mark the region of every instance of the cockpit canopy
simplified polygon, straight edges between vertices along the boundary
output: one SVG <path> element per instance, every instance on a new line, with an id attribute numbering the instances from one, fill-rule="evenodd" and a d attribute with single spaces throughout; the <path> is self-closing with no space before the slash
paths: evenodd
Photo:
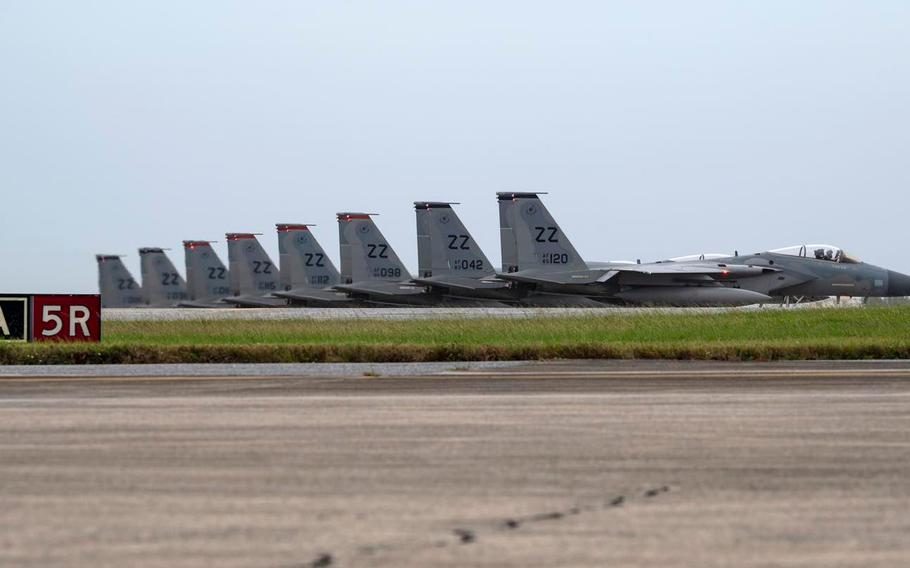
<path id="1" fill-rule="evenodd" d="M 771 250 L 770 253 L 785 255 L 802 257 L 834 262 L 845 263 L 860 263 L 859 259 L 850 255 L 840 248 L 832 245 L 820 244 L 809 244 L 805 245 L 799 245 Z"/>

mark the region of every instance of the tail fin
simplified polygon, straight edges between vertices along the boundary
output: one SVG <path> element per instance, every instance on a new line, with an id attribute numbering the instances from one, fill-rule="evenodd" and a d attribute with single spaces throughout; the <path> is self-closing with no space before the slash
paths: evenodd
<path id="1" fill-rule="evenodd" d="M 145 303 L 151 306 L 170 306 L 187 299 L 186 282 L 179 274 L 172 262 L 167 256 L 164 249 L 153 247 L 139 249 L 142 281 L 143 283 L 142 290 Z"/>
<path id="2" fill-rule="evenodd" d="M 340 282 L 340 276 L 337 269 L 309 229 L 310 225 L 302 224 L 277 224 L 280 258 L 280 278 L 283 290 L 288 290 L 299 287 L 321 289 L 336 285 Z"/>
<path id="3" fill-rule="evenodd" d="M 341 260 L 341 283 L 346 284 L 371 280 L 399 281 L 410 280 L 411 276 L 372 219 L 369 213 L 338 213 Z"/>
<path id="4" fill-rule="evenodd" d="M 229 295 L 230 291 L 228 272 L 223 263 L 211 246 L 211 241 L 183 241 L 185 254 L 187 288 L 190 299 L 196 301 L 214 301 Z"/>
<path id="5" fill-rule="evenodd" d="M 497 198 L 499 209 L 500 231 L 500 238 L 502 265 L 502 272 L 505 273 L 515 272 L 519 270 L 518 263 L 518 257 L 516 240 L 511 220 L 512 210 L 515 204 L 514 197 L 518 195 L 524 195 L 508 192 L 497 192 Z"/>
<path id="6" fill-rule="evenodd" d="M 504 272 L 533 269 L 548 268 L 563 270 L 584 270 L 589 268 L 539 198 L 537 193 L 522 193 L 504 194 L 500 193 L 501 238 L 503 245 Z M 513 236 L 510 242 L 503 227 L 508 228 Z M 509 249 L 509 242 L 514 243 L 514 255 Z"/>
<path id="7" fill-rule="evenodd" d="M 236 296 L 246 295 L 261 296 L 269 294 L 280 289 L 279 271 L 260 244 L 254 233 L 227 233 L 227 238 L 229 258 L 229 279 L 232 294 Z"/>
<path id="8" fill-rule="evenodd" d="M 120 255 L 111 255 L 97 254 L 96 258 L 99 276 L 99 289 L 101 296 L 102 307 L 109 308 L 136 307 L 143 305 L 142 290 L 122 261 Z"/>
<path id="9" fill-rule="evenodd" d="M 415 202 L 418 243 L 418 273 L 420 278 L 428 278 L 432 276 L 451 275 L 479 278 L 493 275 L 495 271 L 486 257 L 451 206 L 456 203 L 424 202 Z"/>

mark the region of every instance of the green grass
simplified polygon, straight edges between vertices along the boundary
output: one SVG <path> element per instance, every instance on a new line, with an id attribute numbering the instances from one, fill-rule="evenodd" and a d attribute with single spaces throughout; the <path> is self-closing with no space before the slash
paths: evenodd
<path id="1" fill-rule="evenodd" d="M 551 318 L 382 321 L 364 320 L 293 320 L 133 322 L 107 322 L 104 326 L 104 342 L 100 345 L 0 345 L 0 363 L 101 362 L 271 362 L 300 361 L 405 361 L 570 358 L 790 359 L 799 358 L 910 358 L 910 307 L 856 309 L 765 310 L 718 313 L 609 313 L 593 316 Z"/>

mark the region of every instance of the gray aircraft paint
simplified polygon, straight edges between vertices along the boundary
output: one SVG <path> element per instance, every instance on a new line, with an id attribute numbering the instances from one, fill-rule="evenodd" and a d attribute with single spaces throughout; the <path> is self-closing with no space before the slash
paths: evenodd
<path id="1" fill-rule="evenodd" d="M 440 294 L 429 290 L 425 286 L 413 284 L 411 276 L 368 213 L 338 213 L 341 260 L 341 283 L 334 287 L 357 299 L 378 304 L 445 305 L 452 303 Z"/>
<path id="2" fill-rule="evenodd" d="M 501 269 L 503 273 L 515 272 L 519 270 L 518 265 L 518 256 L 514 233 L 511 222 L 511 210 L 515 204 L 514 197 L 519 194 L 509 192 L 497 193 L 497 198 L 499 211 L 500 239 L 502 265 Z"/>
<path id="3" fill-rule="evenodd" d="M 117 308 L 138 307 L 144 305 L 141 287 L 123 263 L 119 255 L 113 255 L 97 254 L 96 258 L 99 278 L 99 291 L 103 308 Z"/>
<path id="4" fill-rule="evenodd" d="M 285 223 L 276 225 L 278 237 L 280 259 L 280 277 L 281 289 L 286 290 L 301 288 L 323 289 L 336 285 L 341 281 L 339 272 L 306 224 L 289 224 Z"/>
<path id="5" fill-rule="evenodd" d="M 184 246 L 187 281 L 187 290 L 190 300 L 198 302 L 213 302 L 230 295 L 230 284 L 228 270 L 212 247 L 210 241 L 183 241 Z"/>
<path id="6" fill-rule="evenodd" d="M 753 303 L 754 294 L 765 295 L 765 302 L 780 302 L 787 298 L 802 298 L 817 299 L 830 296 L 855 297 L 892 297 L 910 294 L 910 277 L 884 268 L 846 258 L 841 261 L 793 255 L 772 251 L 766 251 L 749 255 L 714 258 L 709 262 L 697 260 L 679 262 L 667 261 L 618 268 L 605 272 L 599 281 L 616 288 L 615 297 L 646 305 L 721 305 L 723 298 L 711 292 L 719 287 L 739 293 L 741 304 Z M 734 295 L 725 291 L 728 300 Z M 701 295 L 701 299 L 696 302 L 695 295 Z"/>
<path id="7" fill-rule="evenodd" d="M 501 224 L 501 243 L 505 243 L 503 247 L 504 272 L 542 268 L 552 268 L 559 271 L 588 270 L 587 265 L 558 224 L 540 200 L 537 193 L 517 193 L 507 194 L 499 193 Z M 513 256 L 510 248 L 514 242 L 515 251 Z M 512 232 L 512 239 L 508 240 L 508 231 Z"/>
<path id="8" fill-rule="evenodd" d="M 648 305 L 699 306 L 722 305 L 742 305 L 780 300 L 792 297 L 818 298 L 828 296 L 860 297 L 901 296 L 910 294 L 910 276 L 849 259 L 849 255 L 837 254 L 841 261 L 813 257 L 804 250 L 799 257 L 772 251 L 751 255 L 677 261 L 664 261 L 643 264 L 607 263 L 591 268 L 572 268 L 580 265 L 571 259 L 580 257 L 569 252 L 568 264 L 526 266 L 523 249 L 547 250 L 533 245 L 543 237 L 537 229 L 531 243 L 521 237 L 533 223 L 527 220 L 540 218 L 549 223 L 552 217 L 532 208 L 523 204 L 540 202 L 536 194 L 505 194 L 499 193 L 501 224 L 513 228 L 519 256 L 518 267 L 504 267 L 503 278 L 537 286 L 543 290 L 568 292 L 597 297 L 602 301 Z M 563 241 L 563 236 L 554 221 L 556 240 Z"/>
<path id="9" fill-rule="evenodd" d="M 762 275 L 749 278 L 741 278 L 729 284 L 767 294 L 774 297 L 825 296 L 864 297 L 893 297 L 910 295 L 910 277 L 881 267 L 861 262 L 843 262 L 782 254 L 770 251 L 749 255 L 717 260 L 721 263 L 737 263 L 766 269 Z"/>
<path id="10" fill-rule="evenodd" d="M 341 282 L 345 284 L 375 280 L 398 282 L 410 280 L 411 276 L 397 255 L 373 221 L 369 213 L 338 213 L 341 266 Z"/>
<path id="11" fill-rule="evenodd" d="M 188 297 L 185 281 L 162 248 L 153 247 L 139 248 L 142 283 L 142 294 L 144 303 L 150 307 L 171 307 Z"/>
<path id="12" fill-rule="evenodd" d="M 418 273 L 420 278 L 447 276 L 454 276 L 479 279 L 492 276 L 496 273 L 492 265 L 451 206 L 454 203 L 428 202 L 415 202 L 418 251 Z"/>
<path id="13" fill-rule="evenodd" d="M 229 262 L 229 279 L 232 296 L 264 296 L 280 289 L 280 278 L 278 266 L 273 263 L 257 239 L 255 234 L 249 233 L 227 233 L 227 238 Z"/>

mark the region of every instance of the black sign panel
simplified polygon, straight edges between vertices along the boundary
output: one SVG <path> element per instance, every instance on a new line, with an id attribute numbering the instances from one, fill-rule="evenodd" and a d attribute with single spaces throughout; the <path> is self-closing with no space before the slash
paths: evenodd
<path id="1" fill-rule="evenodd" d="M 28 308 L 29 298 L 24 296 L 0 296 L 0 341 L 5 340 L 19 340 L 24 341 L 29 339 L 28 318 Z"/>

